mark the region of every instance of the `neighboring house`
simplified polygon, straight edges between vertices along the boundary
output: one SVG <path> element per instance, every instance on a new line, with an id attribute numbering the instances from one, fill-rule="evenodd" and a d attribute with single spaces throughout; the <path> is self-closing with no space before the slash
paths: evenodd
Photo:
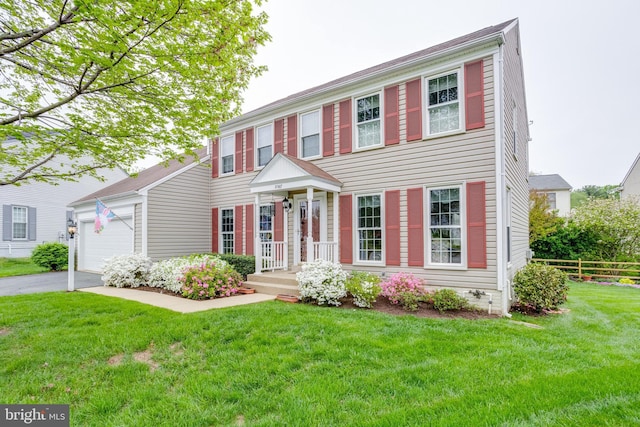
<path id="1" fill-rule="evenodd" d="M 196 162 L 193 157 L 186 156 L 183 163 L 173 160 L 166 166 L 159 164 L 140 172 L 137 177 L 130 177 L 72 202 L 69 206 L 74 209 L 78 222 L 78 270 L 101 272 L 105 259 L 113 256 L 136 252 L 144 254 L 156 260 L 194 253 L 209 252 L 211 244 L 210 202 L 208 192 L 210 177 L 209 158 L 206 147 L 197 152 L 200 160 Z M 105 227 L 101 233 L 95 233 L 96 203 L 98 199 L 116 215 Z"/>
<path id="2" fill-rule="evenodd" d="M 284 98 L 222 124 L 219 136 L 211 142 L 212 176 L 210 192 L 213 251 L 256 255 L 256 270 L 294 269 L 303 262 L 319 258 L 340 262 L 346 270 L 370 271 L 387 276 L 396 272 L 408 272 L 424 278 L 430 288 L 449 287 L 464 293 L 477 290 L 480 298 L 473 303 L 507 314 L 512 295 L 510 283 L 515 272 L 525 265 L 528 249 L 528 123 L 518 23 L 515 19 L 370 68 Z"/>
<path id="3" fill-rule="evenodd" d="M 540 193 L 545 194 L 551 210 L 556 210 L 559 216 L 566 216 L 570 214 L 571 208 L 571 192 L 572 188 L 559 174 L 551 174 L 547 175 L 533 175 L 529 176 L 529 184 L 530 190 Z"/>
<path id="4" fill-rule="evenodd" d="M 640 199 L 640 153 L 638 155 L 624 178 L 620 186 L 621 188 L 621 197 L 629 197 L 634 196 Z"/>
<path id="5" fill-rule="evenodd" d="M 38 182 L 26 183 L 19 186 L 13 185 L 0 186 L 0 204 L 3 208 L 0 212 L 0 221 L 2 225 L 2 240 L 0 244 L 0 257 L 29 257 L 36 245 L 46 242 L 59 242 L 66 243 L 68 239 L 67 231 L 67 221 L 72 212 L 67 206 L 72 201 L 90 192 L 96 191 L 104 186 L 109 185 L 128 176 L 122 169 L 104 169 L 99 172 L 105 179 L 104 183 L 90 176 L 81 177 L 77 182 L 62 181 L 57 185 Z"/>

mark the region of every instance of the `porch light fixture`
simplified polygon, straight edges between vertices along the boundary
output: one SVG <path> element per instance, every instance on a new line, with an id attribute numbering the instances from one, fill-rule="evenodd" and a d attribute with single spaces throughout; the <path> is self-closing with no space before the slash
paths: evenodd
<path id="1" fill-rule="evenodd" d="M 292 208 L 292 204 L 290 200 L 286 197 L 282 200 L 282 204 L 284 211 L 286 211 L 287 213 L 291 212 Z"/>
<path id="2" fill-rule="evenodd" d="M 73 239 L 75 234 L 77 233 L 77 223 L 71 218 L 69 218 L 67 224 L 67 230 L 71 239 Z"/>

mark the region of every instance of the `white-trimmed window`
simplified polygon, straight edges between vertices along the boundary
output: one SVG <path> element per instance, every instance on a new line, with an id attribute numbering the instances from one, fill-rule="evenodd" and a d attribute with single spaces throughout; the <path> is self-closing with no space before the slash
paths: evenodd
<path id="1" fill-rule="evenodd" d="M 455 265 L 462 265 L 463 261 L 463 195 L 461 186 L 449 186 L 451 187 L 432 188 L 428 189 L 427 211 L 428 215 L 428 259 L 430 264 Z"/>
<path id="2" fill-rule="evenodd" d="M 316 157 L 320 155 L 320 110 L 309 112 L 300 115 L 301 143 L 301 148 L 302 158 Z"/>
<path id="3" fill-rule="evenodd" d="M 549 207 L 550 210 L 554 210 L 557 209 L 556 204 L 556 193 L 554 192 L 548 192 L 550 193 L 546 193 L 547 200 Z"/>
<path id="4" fill-rule="evenodd" d="M 234 136 L 232 135 L 225 137 L 221 138 L 221 168 L 222 174 L 230 174 L 234 172 L 234 155 L 235 151 Z"/>
<path id="5" fill-rule="evenodd" d="M 234 212 L 233 207 L 229 209 L 221 209 L 221 227 L 222 249 L 222 254 L 234 253 Z"/>
<path id="6" fill-rule="evenodd" d="M 382 141 L 381 134 L 381 97 L 379 93 L 359 98 L 356 98 L 355 104 L 356 122 L 356 143 L 358 149 L 371 147 L 381 145 Z"/>
<path id="7" fill-rule="evenodd" d="M 382 232 L 382 211 L 381 206 L 382 202 L 380 193 L 372 195 L 362 195 L 357 197 L 357 215 L 356 219 L 357 223 L 357 241 L 358 261 L 382 261 L 382 249 L 383 245 Z"/>
<path id="8" fill-rule="evenodd" d="M 512 112 L 512 135 L 513 141 L 512 140 L 513 147 L 512 145 L 514 155 L 517 155 L 517 107 L 514 102 L 514 104 Z"/>
<path id="9" fill-rule="evenodd" d="M 512 227 L 511 223 L 512 213 L 512 193 L 510 188 L 507 188 L 506 198 L 507 200 L 506 228 L 507 247 L 506 249 L 507 255 L 507 262 L 511 264 L 512 258 Z"/>
<path id="10" fill-rule="evenodd" d="M 20 206 L 12 206 L 12 239 L 16 240 L 27 239 L 28 227 L 27 229 L 28 221 L 28 208 Z"/>
<path id="11" fill-rule="evenodd" d="M 461 107 L 459 99 L 459 89 L 460 75 L 459 70 L 425 79 L 427 80 L 426 88 L 427 94 L 426 98 L 427 102 L 427 124 L 428 134 L 431 135 L 459 130 L 461 127 Z"/>
<path id="12" fill-rule="evenodd" d="M 273 124 L 269 124 L 257 128 L 257 145 L 256 143 L 257 151 L 257 166 L 262 167 L 266 165 L 273 156 Z"/>

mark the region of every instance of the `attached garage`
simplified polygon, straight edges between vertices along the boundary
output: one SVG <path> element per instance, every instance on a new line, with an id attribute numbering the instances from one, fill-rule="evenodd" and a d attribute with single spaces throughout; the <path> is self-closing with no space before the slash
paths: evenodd
<path id="1" fill-rule="evenodd" d="M 125 222 L 132 223 L 131 218 L 122 218 L 125 220 L 116 219 L 112 220 L 100 234 L 94 232 L 94 221 L 83 221 L 79 223 L 78 249 L 79 256 L 78 257 L 79 264 L 77 269 L 85 271 L 101 272 L 105 259 L 118 255 L 133 253 L 134 248 L 133 241 L 133 231 Z"/>

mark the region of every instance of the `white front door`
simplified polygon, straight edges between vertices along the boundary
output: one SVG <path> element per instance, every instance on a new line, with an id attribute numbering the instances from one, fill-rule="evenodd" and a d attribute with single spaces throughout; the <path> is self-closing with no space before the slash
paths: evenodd
<path id="1" fill-rule="evenodd" d="M 299 195 L 294 195 L 294 231 L 293 235 L 294 243 L 294 265 L 298 265 L 303 262 L 307 262 L 307 248 L 308 230 L 309 232 L 307 213 L 308 205 L 308 201 L 304 193 Z M 314 242 L 327 241 L 327 197 L 326 192 L 318 192 L 314 193 L 311 212 L 312 214 L 311 224 L 312 237 Z"/>

